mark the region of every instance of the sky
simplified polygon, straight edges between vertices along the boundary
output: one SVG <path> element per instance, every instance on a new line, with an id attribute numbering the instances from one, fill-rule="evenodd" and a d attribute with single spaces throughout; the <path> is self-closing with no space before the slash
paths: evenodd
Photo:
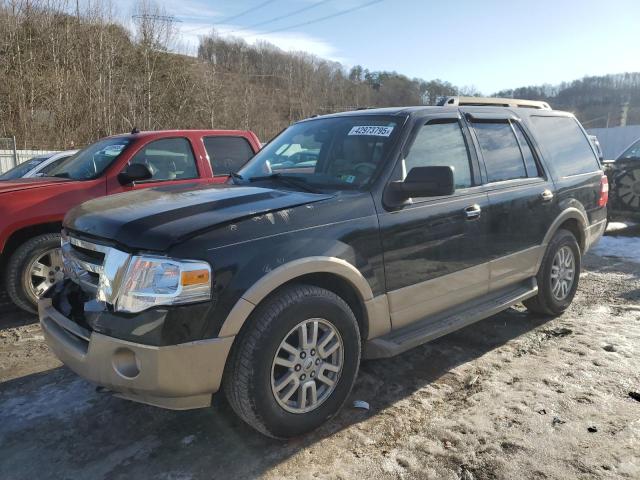
<path id="1" fill-rule="evenodd" d="M 471 86 L 488 95 L 503 89 L 548 83 L 553 85 L 585 76 L 640 70 L 640 43 L 639 39 L 640 0 L 554 0 L 479 0 L 456 0 L 444 1 L 420 0 L 154 0 L 175 18 L 183 50 L 194 52 L 200 35 L 208 33 L 214 26 L 220 34 L 241 37 L 251 44 L 257 40 L 266 40 L 285 50 L 301 50 L 324 58 L 341 62 L 346 68 L 359 64 L 371 70 L 390 70 L 427 80 L 438 78 L 459 86 Z M 120 12 L 131 11 L 136 0 L 114 0 Z"/>

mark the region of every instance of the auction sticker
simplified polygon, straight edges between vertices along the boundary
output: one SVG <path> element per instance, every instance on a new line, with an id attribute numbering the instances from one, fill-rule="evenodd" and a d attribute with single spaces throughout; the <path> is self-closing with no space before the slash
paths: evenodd
<path id="1" fill-rule="evenodd" d="M 352 136 L 356 135 L 363 136 L 374 136 L 389 137 L 393 131 L 394 127 L 382 126 L 354 126 L 347 135 Z"/>

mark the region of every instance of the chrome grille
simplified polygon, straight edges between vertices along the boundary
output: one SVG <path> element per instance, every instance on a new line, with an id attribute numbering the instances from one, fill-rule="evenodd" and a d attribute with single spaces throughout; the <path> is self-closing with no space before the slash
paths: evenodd
<path id="1" fill-rule="evenodd" d="M 66 275 L 86 292 L 92 295 L 98 300 L 113 304 L 117 297 L 119 285 L 130 259 L 130 255 L 114 248 L 86 241 L 63 234 L 61 246 Z"/>

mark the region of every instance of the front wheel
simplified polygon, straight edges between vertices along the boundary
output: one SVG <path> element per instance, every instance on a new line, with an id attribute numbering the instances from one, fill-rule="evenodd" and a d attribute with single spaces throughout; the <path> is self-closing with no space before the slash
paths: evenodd
<path id="1" fill-rule="evenodd" d="M 43 234 L 32 238 L 16 249 L 8 261 L 5 279 L 5 287 L 14 304 L 24 310 L 33 313 L 37 312 L 37 301 L 52 285 L 64 277 L 59 234 Z"/>
<path id="2" fill-rule="evenodd" d="M 527 309 L 536 313 L 555 316 L 563 313 L 571 304 L 578 287 L 581 265 L 581 252 L 575 236 L 567 230 L 560 229 L 552 239 L 548 246 L 537 276 L 538 294 L 534 297 L 523 302 Z"/>
<path id="3" fill-rule="evenodd" d="M 233 409 L 245 422 L 264 434 L 276 438 L 287 438 L 303 434 L 317 428 L 337 413 L 346 400 L 353 386 L 359 366 L 361 349 L 359 328 L 354 315 L 346 302 L 334 293 L 318 287 L 306 285 L 292 285 L 281 290 L 261 304 L 252 315 L 237 339 L 225 371 L 224 390 Z"/>

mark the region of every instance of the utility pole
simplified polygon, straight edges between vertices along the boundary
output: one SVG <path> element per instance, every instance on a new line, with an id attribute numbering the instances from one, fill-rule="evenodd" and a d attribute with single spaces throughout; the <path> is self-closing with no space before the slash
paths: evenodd
<path id="1" fill-rule="evenodd" d="M 625 101 L 621 106 L 620 122 L 619 125 L 622 126 L 626 126 L 627 122 L 628 113 L 629 107 L 629 101 Z"/>

